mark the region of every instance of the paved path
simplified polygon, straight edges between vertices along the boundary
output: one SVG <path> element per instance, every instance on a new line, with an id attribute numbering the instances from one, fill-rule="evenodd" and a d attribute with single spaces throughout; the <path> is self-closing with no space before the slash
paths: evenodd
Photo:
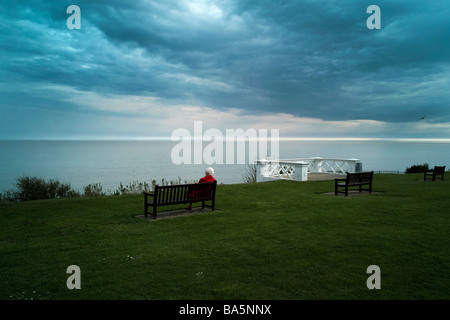
<path id="1" fill-rule="evenodd" d="M 336 178 L 345 178 L 346 176 L 346 174 L 340 174 L 322 173 L 308 173 L 308 181 L 330 180 L 334 180 Z"/>

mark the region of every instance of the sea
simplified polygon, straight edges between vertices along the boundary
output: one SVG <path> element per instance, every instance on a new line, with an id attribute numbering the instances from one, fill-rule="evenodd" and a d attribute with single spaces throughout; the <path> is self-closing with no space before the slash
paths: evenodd
<path id="1" fill-rule="evenodd" d="M 194 164 L 194 156 L 191 163 L 176 164 L 173 158 L 173 152 L 179 143 L 175 141 L 165 140 L 137 141 L 92 141 L 54 140 L 1 140 L 0 145 L 0 192 L 14 189 L 17 179 L 25 176 L 59 180 L 64 183 L 70 184 L 73 189 L 82 192 L 84 187 L 90 184 L 100 184 L 104 192 L 115 192 L 121 183 L 125 186 L 134 182 L 145 182 L 150 184 L 155 179 L 159 184 L 163 179 L 167 182 L 174 181 L 193 182 L 204 176 L 205 168 L 211 166 L 215 171 L 215 177 L 220 184 L 244 183 L 248 165 L 239 161 L 226 161 L 224 155 L 223 164 L 205 162 Z M 280 159 L 310 158 L 317 157 L 339 159 L 361 159 L 363 171 L 387 172 L 403 174 L 407 167 L 418 164 L 428 163 L 430 167 L 440 165 L 450 166 L 450 140 L 359 140 L 280 140 L 278 146 Z M 203 151 L 207 147 L 209 142 L 203 142 Z M 270 152 L 272 142 L 266 142 Z"/>

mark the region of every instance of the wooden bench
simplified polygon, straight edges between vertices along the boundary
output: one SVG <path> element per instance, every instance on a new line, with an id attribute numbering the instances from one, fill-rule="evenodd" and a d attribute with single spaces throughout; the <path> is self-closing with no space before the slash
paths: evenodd
<path id="1" fill-rule="evenodd" d="M 345 193 L 345 196 L 349 196 L 348 195 L 349 188 L 354 187 L 358 187 L 360 193 L 364 190 L 369 191 L 371 194 L 372 190 L 373 171 L 370 172 L 348 173 L 345 179 L 341 178 L 335 180 L 335 195 L 338 195 L 338 193 Z M 339 188 L 344 188 L 345 191 L 340 191 Z M 368 186 L 368 188 L 363 188 L 363 186 Z"/>
<path id="2" fill-rule="evenodd" d="M 445 180 L 444 179 L 445 166 L 435 166 L 433 170 L 431 171 L 424 172 L 424 181 L 427 181 L 429 176 L 433 177 L 432 178 L 432 181 L 435 181 L 436 177 L 439 176 L 441 177 L 441 180 Z"/>
<path id="3" fill-rule="evenodd" d="M 202 209 L 206 206 L 205 201 L 212 201 L 212 203 L 209 207 L 213 210 L 215 209 L 215 197 L 217 181 L 213 182 L 175 185 L 163 186 L 156 185 L 152 193 L 144 192 L 145 198 L 145 216 L 147 217 L 149 213 L 149 207 L 153 208 L 152 213 L 153 219 L 157 219 L 157 207 L 162 206 L 202 202 Z"/>

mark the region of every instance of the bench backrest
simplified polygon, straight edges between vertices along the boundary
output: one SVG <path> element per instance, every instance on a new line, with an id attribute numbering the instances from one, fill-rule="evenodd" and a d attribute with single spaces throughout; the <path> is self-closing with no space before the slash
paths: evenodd
<path id="1" fill-rule="evenodd" d="M 433 173 L 444 173 L 445 169 L 445 166 L 435 166 L 433 171 L 435 172 Z"/>
<path id="2" fill-rule="evenodd" d="M 353 173 L 347 173 L 347 183 L 354 183 L 367 182 L 371 182 L 373 178 L 373 171 L 369 172 L 365 172 Z"/>
<path id="3" fill-rule="evenodd" d="M 176 185 L 162 186 L 156 185 L 154 190 L 155 194 L 155 203 L 168 202 L 173 203 L 185 201 L 190 199 L 201 200 L 206 200 L 213 199 L 215 196 L 217 181 L 212 182 L 192 184 L 186 184 Z"/>

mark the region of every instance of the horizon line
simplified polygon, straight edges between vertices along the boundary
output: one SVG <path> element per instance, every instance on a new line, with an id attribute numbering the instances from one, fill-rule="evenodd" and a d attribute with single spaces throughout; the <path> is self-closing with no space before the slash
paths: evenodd
<path id="1" fill-rule="evenodd" d="M 382 141 L 415 142 L 445 142 L 450 143 L 450 138 L 408 138 L 364 137 L 282 137 L 270 138 L 272 137 L 258 138 L 246 137 L 243 139 L 235 136 L 234 139 L 229 139 L 223 138 L 210 141 L 205 141 L 204 139 L 192 138 L 181 139 L 174 140 L 170 137 L 110 137 L 108 138 L 9 138 L 5 139 L 0 137 L 0 141 L 102 141 L 106 142 L 109 141 L 113 142 L 130 141 L 168 141 L 172 142 L 191 141 L 211 142 L 216 141 L 225 141 L 260 140 L 264 141 L 265 140 L 270 141 L 276 139 L 280 141 Z"/>

